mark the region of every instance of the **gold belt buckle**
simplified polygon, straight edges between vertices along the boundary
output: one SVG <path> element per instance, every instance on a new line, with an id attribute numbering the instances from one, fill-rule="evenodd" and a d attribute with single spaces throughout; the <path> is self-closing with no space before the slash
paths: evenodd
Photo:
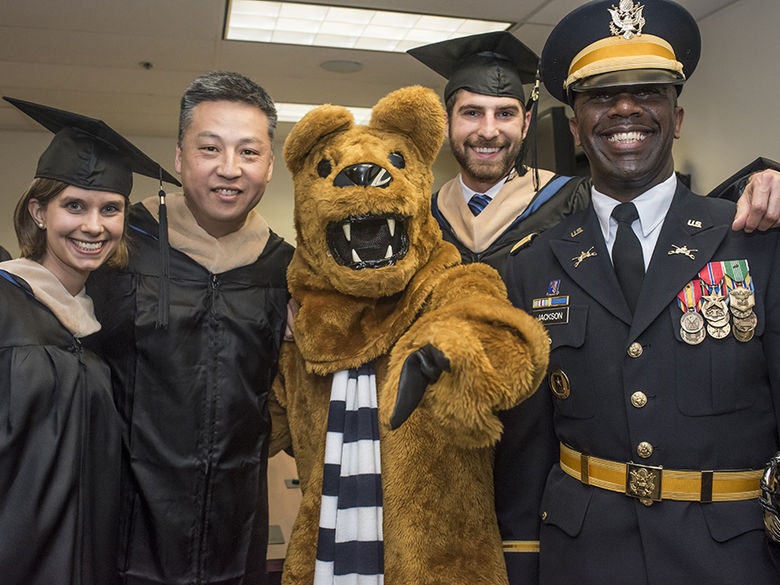
<path id="1" fill-rule="evenodd" d="M 630 462 L 627 463 L 626 484 L 626 495 L 637 498 L 644 504 L 649 506 L 655 501 L 661 501 L 662 466 L 648 466 Z"/>

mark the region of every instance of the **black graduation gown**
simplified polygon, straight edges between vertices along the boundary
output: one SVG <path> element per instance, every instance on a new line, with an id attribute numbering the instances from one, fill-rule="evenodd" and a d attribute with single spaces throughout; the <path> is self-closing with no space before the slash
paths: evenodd
<path id="1" fill-rule="evenodd" d="M 157 329 L 160 264 L 158 223 L 142 204 L 135 204 L 130 211 L 130 264 L 124 270 L 102 270 L 92 274 L 87 286 L 104 329 L 87 341 L 111 364 L 116 404 L 129 429 L 122 487 L 122 509 L 119 565 L 124 584 L 192 584 L 247 585 L 264 584 L 268 526 L 267 511 L 267 440 L 271 427 L 266 398 L 276 371 L 278 353 L 286 321 L 286 269 L 294 249 L 272 232 L 262 255 L 252 264 L 214 275 L 186 255 L 170 248 L 170 315 L 167 329 Z"/>
<path id="2" fill-rule="evenodd" d="M 0 436 L 0 582 L 5 585 L 110 585 L 117 582 L 116 564 L 121 438 L 121 424 L 112 400 L 109 369 L 105 363 L 87 349 L 60 323 L 50 310 L 36 300 L 23 280 L 2 271 L 0 275 Z"/>

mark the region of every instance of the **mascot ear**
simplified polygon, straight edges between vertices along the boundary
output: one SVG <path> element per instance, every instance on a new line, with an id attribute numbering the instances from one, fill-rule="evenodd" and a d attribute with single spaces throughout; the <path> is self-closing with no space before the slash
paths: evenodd
<path id="1" fill-rule="evenodd" d="M 288 168 L 293 175 L 297 174 L 302 170 L 305 159 L 316 144 L 327 134 L 347 130 L 354 125 L 354 118 L 349 110 L 341 106 L 323 105 L 309 112 L 295 125 L 285 141 L 283 153 Z"/>
<path id="2" fill-rule="evenodd" d="M 425 165 L 430 166 L 435 159 L 442 145 L 446 121 L 445 113 L 434 90 L 420 86 L 411 86 L 394 91 L 384 97 L 374 106 L 369 127 L 384 131 L 400 133 L 408 136 L 417 148 Z"/>

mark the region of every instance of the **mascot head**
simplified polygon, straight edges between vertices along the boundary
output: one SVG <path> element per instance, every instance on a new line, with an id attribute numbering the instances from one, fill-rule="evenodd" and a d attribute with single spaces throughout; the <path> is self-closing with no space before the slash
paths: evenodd
<path id="1" fill-rule="evenodd" d="M 321 283 L 346 295 L 375 298 L 392 295 L 403 290 L 416 272 L 427 263 L 433 252 L 441 243 L 440 231 L 429 210 L 433 178 L 431 168 L 444 139 L 445 115 L 438 98 L 432 90 L 416 86 L 394 91 L 376 103 L 368 126 L 355 126 L 353 116 L 345 107 L 326 105 L 312 110 L 293 128 L 284 145 L 284 159 L 294 178 L 295 200 L 296 255 Z"/>

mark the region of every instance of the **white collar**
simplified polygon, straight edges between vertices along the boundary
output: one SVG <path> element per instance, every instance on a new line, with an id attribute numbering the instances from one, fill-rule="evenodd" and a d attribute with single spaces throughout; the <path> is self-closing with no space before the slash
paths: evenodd
<path id="1" fill-rule="evenodd" d="M 495 197 L 507 181 L 508 175 L 502 179 L 485 192 L 475 191 L 464 184 L 462 174 L 460 172 L 458 176 L 460 182 L 461 190 L 464 199 L 467 204 L 475 194 L 485 194 L 491 201 Z"/>
<path id="2" fill-rule="evenodd" d="M 640 227 L 643 237 L 648 237 L 663 221 L 671 204 L 677 185 L 676 175 L 673 173 L 668 179 L 646 191 L 639 196 L 632 200 L 637 209 Z M 600 192 L 592 186 L 592 201 L 605 241 L 609 240 L 611 212 L 620 202 Z M 615 220 L 611 221 L 616 224 Z"/>

